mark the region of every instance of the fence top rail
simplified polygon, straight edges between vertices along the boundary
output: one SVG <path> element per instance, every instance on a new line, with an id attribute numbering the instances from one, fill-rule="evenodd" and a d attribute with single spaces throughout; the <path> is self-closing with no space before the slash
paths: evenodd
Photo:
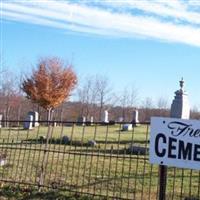
<path id="1" fill-rule="evenodd" d="M 126 121 L 122 122 L 115 121 L 111 121 L 107 123 L 99 121 L 95 121 L 97 122 L 91 122 L 91 124 L 104 125 L 110 125 L 114 122 L 116 124 L 122 124 L 120 125 L 127 124 L 133 124 L 137 125 L 138 124 L 144 125 L 148 125 L 150 124 L 149 120 L 148 122 L 140 122 L 135 123 L 128 121 L 130 122 Z M 49 124 L 57 123 L 66 124 L 64 123 L 69 124 L 80 124 L 87 123 L 87 120 L 86 122 L 70 121 L 53 120 L 47 121 L 49 120 L 37 120 L 37 122 L 42 123 L 51 123 Z M 1 120 L 1 122 L 21 123 L 26 122 L 30 122 L 30 120 Z"/>

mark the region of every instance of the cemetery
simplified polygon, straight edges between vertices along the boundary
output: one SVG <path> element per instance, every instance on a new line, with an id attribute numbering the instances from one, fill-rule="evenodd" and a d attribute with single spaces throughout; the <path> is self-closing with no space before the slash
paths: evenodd
<path id="1" fill-rule="evenodd" d="M 162 200 L 200 200 L 200 105 L 199 78 L 200 70 L 199 66 L 200 44 L 200 0 L 60 0 L 0 0 L 1 19 L 0 28 L 1 35 L 0 40 L 0 200 Z"/>
<path id="2" fill-rule="evenodd" d="M 92 199 L 103 197 L 126 199 L 154 199 L 158 197 L 159 185 L 159 165 L 149 163 L 150 143 L 150 126 L 149 122 L 143 122 L 139 121 L 139 111 L 134 109 L 132 113 L 132 119 L 128 122 L 122 121 L 120 122 L 110 123 L 108 110 L 103 110 L 100 122 L 95 122 L 92 115 L 86 119 L 86 116 L 79 116 L 75 122 L 59 121 L 51 120 L 47 125 L 45 121 L 39 121 L 39 113 L 35 111 L 29 111 L 25 117 L 25 121 L 19 127 L 2 127 L 0 134 L 0 146 L 1 150 L 0 161 L 0 180 L 21 184 L 34 185 L 35 187 L 42 186 L 43 190 L 47 187 L 54 188 L 75 194 L 92 195 Z M 166 194 L 167 199 L 180 199 L 199 196 L 198 190 L 200 178 L 198 170 L 184 169 L 180 168 L 168 167 L 167 172 L 167 177 Z M 163 158 L 167 155 L 171 159 L 186 159 L 199 162 L 199 145 L 194 145 L 189 143 L 185 144 L 182 140 L 177 141 L 174 137 L 168 138 L 160 132 L 155 139 L 155 148 L 157 156 Z M 186 94 L 183 89 L 183 79 L 180 82 L 180 89 L 175 92 L 175 96 L 173 101 L 171 115 L 175 118 L 189 118 L 189 103 Z M 195 138 L 199 136 L 199 130 L 183 123 L 173 121 L 167 125 L 168 129 L 173 131 L 172 136 L 178 137 L 182 135 Z M 174 188 L 180 188 L 181 190 L 174 191 Z M 10 121 L 10 125 L 15 122 Z M 174 151 L 178 152 L 177 156 Z M 60 125 L 55 126 L 55 123 Z"/>

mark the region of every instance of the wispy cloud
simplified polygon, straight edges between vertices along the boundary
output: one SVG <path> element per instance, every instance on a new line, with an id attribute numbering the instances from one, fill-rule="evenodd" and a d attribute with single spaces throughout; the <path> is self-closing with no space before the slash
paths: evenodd
<path id="1" fill-rule="evenodd" d="M 92 34 L 122 37 L 139 37 L 155 39 L 171 42 L 182 43 L 195 46 L 200 46 L 200 13 L 196 10 L 200 9 L 200 5 L 192 1 L 175 0 L 171 1 L 157 0 L 140 1 L 134 0 L 120 1 L 110 1 L 108 0 L 94 1 L 72 1 L 40 0 L 24 1 L 10 1 L 1 3 L 1 17 L 5 20 L 10 20 L 52 27 L 67 30 Z"/>

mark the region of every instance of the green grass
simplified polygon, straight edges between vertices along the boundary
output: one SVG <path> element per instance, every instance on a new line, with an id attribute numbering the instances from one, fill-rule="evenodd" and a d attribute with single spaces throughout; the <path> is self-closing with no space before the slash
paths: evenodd
<path id="1" fill-rule="evenodd" d="M 48 161 L 45 170 L 46 174 L 44 183 L 45 185 L 77 192 L 94 194 L 99 195 L 120 197 L 126 199 L 156 199 L 158 184 L 158 165 L 149 165 L 148 155 L 144 156 L 128 154 L 126 150 L 131 143 L 142 146 L 148 146 L 149 132 L 147 135 L 147 127 L 143 125 L 134 129 L 134 131 L 122 132 L 119 125 L 105 127 L 107 126 L 92 126 L 84 127 L 80 126 L 66 127 L 53 127 L 51 138 L 55 138 L 48 147 Z M 44 154 L 45 144 L 38 140 L 40 136 L 46 136 L 49 127 L 42 127 L 42 126 L 30 131 L 15 128 L 11 129 L 1 129 L 0 136 L 0 151 L 6 153 L 8 158 L 8 162 L 6 166 L 0 168 L 0 179 L 19 182 L 37 184 L 39 180 Z M 168 199 L 180 199 L 180 196 L 199 196 L 199 184 L 200 180 L 198 171 L 185 170 L 169 168 L 168 173 L 167 189 Z M 68 144 L 61 144 L 59 139 L 66 134 L 72 141 Z M 93 139 L 97 142 L 97 146 L 93 147 L 87 146 L 87 141 Z"/>
<path id="2" fill-rule="evenodd" d="M 37 188 L 36 187 L 13 185 L 6 184 L 0 187 L 0 199 L 3 200 L 42 200 L 40 199 L 47 200 L 88 200 L 97 199 L 97 198 L 87 195 L 72 194 L 69 192 L 64 192 L 61 190 L 48 190 L 42 189 L 44 190 L 39 192 Z"/>

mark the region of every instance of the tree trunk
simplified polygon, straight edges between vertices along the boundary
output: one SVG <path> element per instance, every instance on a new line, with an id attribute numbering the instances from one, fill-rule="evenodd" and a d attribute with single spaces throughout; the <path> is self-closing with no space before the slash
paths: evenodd
<path id="1" fill-rule="evenodd" d="M 62 104 L 60 115 L 60 122 L 64 121 L 63 120 L 63 106 Z M 62 125 L 62 123 L 59 124 Z"/>
<path id="2" fill-rule="evenodd" d="M 48 129 L 46 137 L 46 141 L 44 151 L 43 157 L 41 165 L 41 170 L 39 180 L 39 186 L 43 186 L 44 185 L 46 170 L 48 161 L 49 153 L 49 144 L 50 146 L 49 142 L 52 136 L 53 130 L 51 122 L 52 121 L 53 113 L 53 109 L 51 108 L 47 110 L 47 119 Z"/>
<path id="3" fill-rule="evenodd" d="M 52 136 L 53 128 L 50 124 L 48 127 L 48 129 L 46 139 L 45 147 L 43 153 L 44 151 L 43 158 L 41 164 L 41 169 L 39 179 L 39 187 L 44 186 L 45 177 L 46 173 L 47 163 L 48 163 L 49 151 L 48 152 L 49 148 L 49 141 Z"/>
<path id="4" fill-rule="evenodd" d="M 17 124 L 18 128 L 20 126 L 20 122 L 21 110 L 21 103 L 18 108 L 17 115 L 17 122 L 18 120 Z"/>
<path id="5" fill-rule="evenodd" d="M 53 109 L 51 108 L 49 109 L 47 109 L 47 125 L 50 125 L 51 123 L 51 122 L 53 115 Z"/>
<path id="6" fill-rule="evenodd" d="M 47 109 L 47 123 L 48 129 L 46 137 L 46 141 L 43 153 L 43 156 L 41 164 L 41 169 L 39 177 L 39 182 L 38 184 L 41 190 L 41 186 L 45 185 L 44 184 L 46 171 L 48 161 L 49 151 L 48 152 L 49 147 L 50 143 L 49 145 L 49 140 L 50 140 L 52 136 L 52 131 L 51 120 L 52 114 L 51 116 L 52 109 Z"/>

